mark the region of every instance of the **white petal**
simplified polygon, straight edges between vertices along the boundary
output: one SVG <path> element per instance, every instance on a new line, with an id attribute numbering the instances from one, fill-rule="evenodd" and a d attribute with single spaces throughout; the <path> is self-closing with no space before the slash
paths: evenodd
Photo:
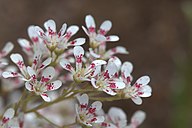
<path id="1" fill-rule="evenodd" d="M 39 68 L 42 69 L 49 65 L 51 63 L 52 59 L 50 56 L 49 58 L 48 58 L 44 61 L 43 62 L 40 66 Z"/>
<path id="2" fill-rule="evenodd" d="M 121 89 L 125 88 L 125 83 L 122 81 L 109 81 L 108 84 L 109 84 L 108 87 L 112 89 Z"/>
<path id="3" fill-rule="evenodd" d="M 121 109 L 116 107 L 112 107 L 112 109 L 111 107 L 108 113 L 108 114 L 110 118 L 113 122 L 113 123 L 117 124 L 116 123 L 118 124 L 121 120 L 125 120 L 125 122 L 127 118 L 125 112 Z"/>
<path id="4" fill-rule="evenodd" d="M 103 65 L 107 63 L 106 61 L 102 60 L 94 60 L 91 64 L 92 67 Z"/>
<path id="5" fill-rule="evenodd" d="M 33 85 L 29 83 L 31 82 L 28 81 L 26 82 L 25 83 L 25 88 L 29 91 L 33 91 Z"/>
<path id="6" fill-rule="evenodd" d="M 34 25 L 30 25 L 28 28 L 28 35 L 33 42 L 38 42 L 39 40 L 38 34 L 36 30 Z"/>
<path id="7" fill-rule="evenodd" d="M 110 78 L 114 76 L 118 71 L 118 69 L 115 63 L 108 61 L 108 63 L 105 70 L 104 75 L 105 78 Z"/>
<path id="8" fill-rule="evenodd" d="M 86 34 L 87 35 L 89 36 L 89 33 L 87 29 L 83 26 L 82 27 L 83 30 Z"/>
<path id="9" fill-rule="evenodd" d="M 84 49 L 80 46 L 75 46 L 74 49 L 74 54 L 76 61 L 76 70 L 83 68 L 82 67 L 82 60 L 84 53 Z"/>
<path id="10" fill-rule="evenodd" d="M 11 54 L 10 58 L 11 58 L 12 61 L 16 64 L 18 64 L 18 62 L 23 62 L 23 57 L 19 54 L 15 53 L 17 54 Z"/>
<path id="11" fill-rule="evenodd" d="M 128 54 L 128 52 L 125 47 L 119 46 L 117 46 L 116 49 L 116 53 L 123 54 Z"/>
<path id="12" fill-rule="evenodd" d="M 59 36 L 63 36 L 66 30 L 67 26 L 67 25 L 68 24 L 64 23 L 61 28 L 58 34 Z"/>
<path id="13" fill-rule="evenodd" d="M 40 59 L 41 61 L 42 53 L 40 50 L 36 50 L 38 51 L 35 51 L 33 58 L 32 68 L 35 69 L 37 68 L 37 65 L 39 65 Z"/>
<path id="14" fill-rule="evenodd" d="M 143 76 L 139 78 L 134 85 L 134 86 L 138 86 L 138 89 L 140 86 L 147 85 L 150 81 L 150 77 L 148 76 Z"/>
<path id="15" fill-rule="evenodd" d="M 8 128 L 20 128 L 18 118 L 14 118 L 10 120 L 6 126 Z"/>
<path id="16" fill-rule="evenodd" d="M 56 32 L 56 24 L 54 20 L 50 19 L 51 20 L 47 20 L 44 24 L 45 29 L 49 32 L 49 31 Z"/>
<path id="17" fill-rule="evenodd" d="M 21 55 L 16 53 L 17 54 L 11 54 L 10 59 L 11 57 L 11 59 L 18 67 L 24 76 L 27 77 L 26 75 L 28 74 L 26 74 L 27 70 L 26 72 L 26 67 L 24 63 L 23 58 Z"/>
<path id="18" fill-rule="evenodd" d="M 84 94 L 80 96 L 77 96 L 78 102 L 79 100 L 80 105 L 88 105 L 89 98 L 87 94 Z"/>
<path id="19" fill-rule="evenodd" d="M 136 125 L 134 126 L 139 126 L 144 120 L 146 117 L 146 116 L 145 112 L 144 112 L 140 110 L 138 111 L 136 111 L 132 117 L 131 119 L 131 123 L 134 124 Z"/>
<path id="20" fill-rule="evenodd" d="M 64 69 L 70 71 L 70 72 L 74 72 L 74 70 L 70 63 L 68 62 L 69 61 L 65 59 L 61 59 L 60 64 Z"/>
<path id="21" fill-rule="evenodd" d="M 114 42 L 119 40 L 119 37 L 115 35 L 111 35 L 106 37 L 107 38 L 107 42 L 108 41 Z"/>
<path id="22" fill-rule="evenodd" d="M 105 119 L 104 116 L 98 116 L 93 118 L 95 118 L 95 121 L 92 123 L 100 123 L 104 122 Z"/>
<path id="23" fill-rule="evenodd" d="M 97 75 L 97 74 L 101 72 L 101 65 L 107 64 L 106 63 L 106 61 L 102 60 L 94 60 L 90 65 L 90 66 L 85 69 L 85 73 L 88 74 L 92 75 L 90 76 L 93 77 Z"/>
<path id="24" fill-rule="evenodd" d="M 37 33 L 40 37 L 44 37 L 45 35 L 44 31 L 43 30 L 43 29 L 38 26 L 35 26 L 34 28 Z"/>
<path id="25" fill-rule="evenodd" d="M 104 54 L 105 58 L 110 58 L 112 56 L 116 54 L 128 54 L 128 51 L 126 50 L 127 49 L 121 46 L 118 46 L 109 50 Z"/>
<path id="26" fill-rule="evenodd" d="M 55 69 L 52 67 L 48 67 L 43 71 L 42 75 L 41 82 L 45 82 L 46 83 L 52 79 L 54 77 L 55 73 Z"/>
<path id="27" fill-rule="evenodd" d="M 32 76 L 34 80 L 35 78 L 36 80 L 36 73 L 33 69 L 33 67 L 32 69 L 29 65 L 27 68 L 27 71 L 31 78 Z"/>
<path id="28" fill-rule="evenodd" d="M 44 101 L 49 102 L 51 101 L 50 97 L 45 93 L 44 93 L 40 95 L 42 96 L 40 97 L 42 97 Z"/>
<path id="29" fill-rule="evenodd" d="M 93 49 L 91 48 L 89 48 L 89 51 L 91 55 L 95 58 L 100 58 L 102 56 L 100 55 L 95 53 Z"/>
<path id="30" fill-rule="evenodd" d="M 102 103 L 100 101 L 97 101 L 93 102 L 91 106 L 90 107 L 90 108 L 94 108 L 96 112 L 97 111 L 100 110 L 102 107 Z"/>
<path id="31" fill-rule="evenodd" d="M 56 90 L 61 87 L 62 83 L 60 80 L 55 80 L 57 81 L 54 81 L 46 85 L 47 89 L 47 91 Z"/>
<path id="32" fill-rule="evenodd" d="M 98 88 L 98 86 L 96 86 L 96 79 L 95 78 L 91 78 L 91 83 L 94 88 Z"/>
<path id="33" fill-rule="evenodd" d="M 111 21 L 107 20 L 103 22 L 100 27 L 99 32 L 100 34 L 104 35 L 111 29 L 112 25 Z"/>
<path id="34" fill-rule="evenodd" d="M 21 38 L 20 38 L 17 40 L 19 44 L 23 49 L 27 51 L 31 50 L 31 46 L 29 41 L 25 39 Z"/>
<path id="35" fill-rule="evenodd" d="M 69 38 L 78 32 L 79 28 L 79 27 L 75 25 L 71 25 L 73 26 L 70 26 L 67 30 L 66 34 L 70 34 L 70 37 Z"/>
<path id="36" fill-rule="evenodd" d="M 109 88 L 106 88 L 102 90 L 108 94 L 113 96 L 117 94 L 115 91 Z"/>
<path id="37" fill-rule="evenodd" d="M 150 86 L 148 85 L 142 87 L 138 90 L 142 92 L 144 92 L 140 95 L 138 96 L 142 97 L 150 97 L 151 95 L 152 90 Z"/>
<path id="38" fill-rule="evenodd" d="M 107 41 L 106 37 L 100 34 L 98 34 L 95 38 L 95 40 L 99 42 L 103 42 Z"/>
<path id="39" fill-rule="evenodd" d="M 114 56 L 115 57 L 110 58 L 109 61 L 110 61 L 116 64 L 116 65 L 118 69 L 118 71 L 121 67 L 122 62 L 121 61 L 119 58 Z"/>
<path id="40" fill-rule="evenodd" d="M 124 62 L 121 68 L 121 72 L 122 76 L 123 79 L 126 84 L 130 84 L 132 82 L 132 78 L 131 74 L 133 69 L 133 67 L 132 63 L 131 63 L 127 61 L 125 62 Z"/>
<path id="41" fill-rule="evenodd" d="M 68 46 L 74 46 L 83 45 L 85 42 L 85 38 L 78 38 L 68 43 Z"/>
<path id="42" fill-rule="evenodd" d="M 1 56 L 6 56 L 7 55 L 11 52 L 14 47 L 13 43 L 9 42 L 7 42 L 3 49 L 2 48 L 1 54 L 4 54 Z"/>
<path id="43" fill-rule="evenodd" d="M 96 27 L 94 19 L 91 15 L 87 15 L 85 18 L 86 27 L 89 29 L 91 27 L 95 28 Z"/>
<path id="44" fill-rule="evenodd" d="M 133 66 L 131 62 L 125 61 L 127 62 L 124 62 L 121 68 L 121 71 L 122 73 L 131 74 L 133 70 Z M 126 75 L 125 77 L 127 77 Z"/>
<path id="45" fill-rule="evenodd" d="M 94 70 L 94 74 L 93 72 L 92 77 L 94 77 L 100 73 L 101 73 L 101 66 L 96 66 Z"/>
<path id="46" fill-rule="evenodd" d="M 15 77 L 19 77 L 21 75 L 19 73 L 10 71 L 6 71 L 2 73 L 2 76 L 5 78 Z"/>
<path id="47" fill-rule="evenodd" d="M 139 97 L 133 97 L 131 98 L 133 102 L 137 105 L 141 105 L 142 103 L 142 99 Z"/>
<path id="48" fill-rule="evenodd" d="M 10 108 L 6 110 L 3 116 L 2 123 L 3 124 L 7 123 L 7 121 L 8 121 L 14 117 L 15 111 L 13 108 Z"/>

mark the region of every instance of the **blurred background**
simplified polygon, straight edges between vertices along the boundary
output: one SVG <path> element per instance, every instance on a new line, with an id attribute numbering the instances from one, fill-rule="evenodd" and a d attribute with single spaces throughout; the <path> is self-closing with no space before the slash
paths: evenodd
<path id="1" fill-rule="evenodd" d="M 191 97 L 192 85 L 191 86 L 192 78 L 192 32 L 192 1 L 180 0 L 115 0 L 106 1 L 100 0 L 95 1 L 87 0 L 19 0 L 15 1 L 11 0 L 0 0 L 0 46 L 3 46 L 7 41 L 11 41 L 17 44 L 17 39 L 20 37 L 28 38 L 27 33 L 27 27 L 32 24 L 36 25 L 43 26 L 44 21 L 51 18 L 55 20 L 57 24 L 57 28 L 59 31 L 61 25 L 65 22 L 69 25 L 76 24 L 80 26 L 85 25 L 84 19 L 87 14 L 93 15 L 96 21 L 98 27 L 104 20 L 108 19 L 113 22 L 113 27 L 109 34 L 116 34 L 120 36 L 120 41 L 116 43 L 111 43 L 107 46 L 112 47 L 119 45 L 126 46 L 130 54 L 120 56 L 123 61 L 128 60 L 134 64 L 134 70 L 133 75 L 135 80 L 141 76 L 146 74 L 151 77 L 151 85 L 153 89 L 153 94 L 151 98 L 145 98 L 144 102 L 141 106 L 137 106 L 130 100 L 126 101 L 108 102 L 103 105 L 107 109 L 111 106 L 122 107 L 128 116 L 128 122 L 133 112 L 139 109 L 146 111 L 147 118 L 140 128 L 191 128 L 192 124 L 192 101 Z M 76 36 L 86 36 L 81 29 Z M 18 45 L 15 51 L 21 51 Z"/>

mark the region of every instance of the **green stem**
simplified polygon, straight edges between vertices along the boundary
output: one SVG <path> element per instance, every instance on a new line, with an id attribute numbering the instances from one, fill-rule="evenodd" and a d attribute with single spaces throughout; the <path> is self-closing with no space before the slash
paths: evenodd
<path id="1" fill-rule="evenodd" d="M 25 111 L 25 113 L 29 113 L 34 112 L 43 108 L 49 107 L 50 106 L 54 104 L 62 101 L 65 100 L 73 98 L 73 97 L 76 93 L 73 94 L 67 97 L 63 96 L 62 96 L 51 102 L 47 102 L 40 105 L 32 109 Z"/>
<path id="2" fill-rule="evenodd" d="M 94 100 L 105 101 L 112 101 L 124 99 L 121 97 L 90 97 L 89 96 L 90 100 Z"/>
<path id="3" fill-rule="evenodd" d="M 42 115 L 38 112 L 36 110 L 35 114 L 39 117 L 43 119 L 54 126 L 58 128 L 62 128 L 61 127 L 57 125 Z"/>
<path id="4" fill-rule="evenodd" d="M 27 107 L 28 102 L 36 99 L 36 98 L 40 98 L 36 96 L 38 95 L 35 95 L 31 93 L 29 95 L 28 94 L 26 98 L 23 102 L 22 108 L 24 112 L 25 111 Z"/>
<path id="5" fill-rule="evenodd" d="M 15 108 L 15 112 L 17 112 L 17 110 L 18 110 L 20 106 L 22 106 L 24 98 L 26 97 L 27 93 L 26 89 L 24 89 L 19 101 L 16 105 Z"/>
<path id="6" fill-rule="evenodd" d="M 72 126 L 77 125 L 77 123 L 75 121 L 74 123 L 67 125 L 62 126 L 62 128 L 68 128 Z"/>

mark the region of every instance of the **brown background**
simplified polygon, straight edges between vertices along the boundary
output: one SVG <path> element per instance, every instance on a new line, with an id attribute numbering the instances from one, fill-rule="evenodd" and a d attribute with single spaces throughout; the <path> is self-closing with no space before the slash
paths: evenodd
<path id="1" fill-rule="evenodd" d="M 113 103 L 107 103 L 103 106 L 107 106 L 112 104 L 115 106 L 120 106 L 127 111 L 128 117 L 129 119 L 135 110 L 141 109 L 147 112 L 147 118 L 145 122 L 140 128 L 168 128 L 173 127 L 173 117 L 175 114 L 175 105 L 173 101 L 173 97 L 174 89 L 183 85 L 174 85 L 177 74 L 177 68 L 175 61 L 182 52 L 189 50 L 188 44 L 189 40 L 189 33 L 190 31 L 188 23 L 184 14 L 181 9 L 181 6 L 184 0 L 110 0 L 96 0 L 94 1 L 88 0 L 33 0 L 29 1 L 25 0 L 0 0 L 0 37 L 1 47 L 7 40 L 16 43 L 17 38 L 22 37 L 28 38 L 26 30 L 29 25 L 32 24 L 43 26 L 44 21 L 51 18 L 56 20 L 58 30 L 64 21 L 69 25 L 73 24 L 84 25 L 84 18 L 88 13 L 94 16 L 98 27 L 104 19 L 110 19 L 113 23 L 113 27 L 109 34 L 116 34 L 120 36 L 120 41 L 116 43 L 110 43 L 109 47 L 120 45 L 126 46 L 130 54 L 122 57 L 124 61 L 128 60 L 134 63 L 134 71 L 133 75 L 135 79 L 143 75 L 147 74 L 151 76 L 151 85 L 153 89 L 153 97 L 144 99 L 143 105 L 137 106 L 130 101 L 120 101 Z M 78 36 L 86 36 L 81 29 Z"/>

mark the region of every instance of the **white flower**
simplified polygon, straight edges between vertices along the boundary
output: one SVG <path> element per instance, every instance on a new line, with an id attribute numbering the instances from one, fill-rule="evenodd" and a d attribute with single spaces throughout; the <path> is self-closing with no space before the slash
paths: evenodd
<path id="1" fill-rule="evenodd" d="M 102 128 L 125 128 L 126 125 L 127 127 L 127 118 L 125 112 L 121 109 L 116 107 L 112 107 L 112 109 L 111 107 L 107 114 L 104 113 L 104 111 L 102 111 L 99 113 L 97 114 L 100 115 L 105 115 L 105 121 L 99 124 L 98 126 L 98 124 L 93 128 L 99 128 L 97 127 Z"/>
<path id="2" fill-rule="evenodd" d="M 1 123 L 1 126 L 6 126 L 4 125 L 8 124 L 9 121 L 13 118 L 15 114 L 15 110 L 12 108 L 8 108 L 10 109 L 7 109 L 3 115 Z"/>
<path id="3" fill-rule="evenodd" d="M 42 55 L 44 56 L 48 56 L 50 54 L 48 49 L 46 47 L 42 39 L 40 38 L 35 29 L 35 26 L 34 25 L 30 25 L 28 28 L 28 36 L 30 37 L 31 41 L 26 40 L 28 39 L 20 38 L 17 40 L 19 44 L 22 48 L 22 49 L 24 52 L 28 57 L 29 61 L 31 61 L 31 59 L 32 59 L 35 52 L 37 51 L 41 51 Z"/>
<path id="4" fill-rule="evenodd" d="M 122 78 L 123 80 L 126 85 L 126 86 L 122 91 L 126 99 L 127 98 L 131 98 L 134 103 L 138 105 L 142 104 L 142 100 L 141 97 L 147 97 L 151 96 L 152 89 L 151 88 L 148 84 L 150 81 L 150 77 L 148 76 L 143 76 L 138 79 L 133 85 L 131 85 L 132 79 L 131 73 L 133 69 L 133 67 L 131 63 L 129 62 L 125 62 L 122 66 L 121 70 Z"/>
<path id="5" fill-rule="evenodd" d="M 2 75 L 4 78 L 17 77 L 21 78 L 22 80 L 27 81 L 30 79 L 30 76 L 28 72 L 22 56 L 20 54 L 16 53 L 17 54 L 11 54 L 10 59 L 11 57 L 11 59 L 18 67 L 21 73 L 20 73 L 13 71 L 6 71 L 2 73 Z M 51 63 L 51 58 L 47 58 L 45 61 L 41 62 L 41 54 L 40 52 L 36 52 L 34 55 L 33 62 L 31 67 L 34 69 L 37 74 L 43 69 Z"/>
<path id="6" fill-rule="evenodd" d="M 144 120 L 145 120 L 146 116 L 145 112 L 144 112 L 140 110 L 139 110 L 135 112 L 131 119 L 131 121 L 129 125 L 124 128 L 137 128 L 140 124 L 141 126 L 141 122 L 142 124 Z"/>
<path id="7" fill-rule="evenodd" d="M 121 80 L 117 78 L 118 73 L 118 69 L 117 65 L 116 60 L 113 59 L 115 58 L 110 58 L 112 59 L 109 59 L 108 63 L 104 71 L 102 72 L 98 72 L 98 73 L 95 78 L 93 78 L 92 77 L 91 82 L 93 86 L 94 87 L 101 91 L 103 91 L 110 95 L 116 95 L 117 93 L 116 94 L 116 89 L 123 89 L 125 87 L 125 83 Z"/>
<path id="8" fill-rule="evenodd" d="M 0 53 L 0 67 L 2 67 L 6 65 L 8 65 L 7 59 L 3 58 L 6 56 L 11 52 L 14 47 L 14 46 L 11 42 L 7 42 L 6 45 L 5 45 Z"/>
<path id="9" fill-rule="evenodd" d="M 20 54 L 16 53 L 17 54 L 11 54 L 11 56 L 10 57 L 14 64 L 15 63 L 19 69 L 21 73 L 21 74 L 17 72 L 11 71 L 6 71 L 2 73 L 2 75 L 4 78 L 15 77 L 21 77 L 22 79 L 27 81 L 29 78 L 29 76 L 26 69 L 26 66 L 25 66 L 23 58 Z"/>
<path id="10" fill-rule="evenodd" d="M 76 62 L 76 68 L 74 69 L 71 65 L 68 60 L 64 59 L 63 58 L 60 62 L 60 65 L 66 70 L 70 71 L 73 75 L 74 80 L 76 80 L 78 82 L 86 81 L 90 81 L 91 77 L 93 77 L 98 73 L 99 69 L 98 69 L 100 65 L 106 64 L 106 62 L 102 60 L 94 60 L 91 64 L 87 66 L 86 64 L 84 68 L 83 65 L 83 60 L 82 60 L 84 53 L 84 49 L 80 46 L 75 46 L 74 49 L 74 54 Z"/>
<path id="11" fill-rule="evenodd" d="M 85 33 L 89 36 L 90 42 L 91 49 L 92 48 L 97 48 L 102 42 L 113 41 L 111 42 L 116 41 L 120 40 L 119 39 L 119 37 L 115 35 L 107 36 L 106 37 L 107 32 L 111 29 L 112 25 L 111 21 L 107 20 L 102 23 L 99 30 L 96 33 L 96 25 L 94 19 L 91 15 L 88 15 L 85 17 L 85 21 L 87 29 L 83 26 L 82 27 Z"/>
<path id="12" fill-rule="evenodd" d="M 67 24 L 65 22 L 62 26 L 59 32 L 57 34 L 56 28 L 56 24 L 54 20 L 50 19 L 51 20 L 47 20 L 44 24 L 44 26 L 46 30 L 45 32 L 38 26 L 35 27 L 36 30 L 39 35 L 45 42 L 48 46 L 49 48 L 54 49 L 57 47 L 59 49 L 66 49 L 69 47 L 67 46 L 72 46 L 81 45 L 85 43 L 85 38 L 78 38 L 74 40 L 69 42 L 69 39 L 75 34 L 76 34 L 79 29 L 79 27 L 75 25 L 73 25 L 67 28 Z"/>
<path id="13" fill-rule="evenodd" d="M 17 77 L 14 78 L 2 79 L 1 80 L 1 86 L 3 91 L 7 92 L 10 91 L 8 92 L 13 91 L 14 91 L 14 89 L 18 88 L 24 85 L 22 84 L 24 83 L 23 80 L 22 80 Z M 12 72 L 17 72 L 18 70 L 16 66 L 14 66 L 10 65 L 12 66 L 8 66 L 3 70 L 7 71 Z M 2 73 L 1 74 L 2 76 Z"/>
<path id="14" fill-rule="evenodd" d="M 21 112 L 22 113 L 18 113 L 20 114 L 16 117 L 14 117 L 15 113 L 15 110 L 12 108 L 10 108 L 6 110 L 4 114 L 1 122 L 1 126 L 4 128 L 23 128 L 24 116 L 25 115 Z"/>
<path id="15" fill-rule="evenodd" d="M 76 110 L 77 118 L 79 122 L 85 124 L 83 125 L 92 126 L 92 124 L 99 123 L 103 122 L 104 121 L 104 117 L 102 116 L 96 116 L 96 112 L 100 110 L 102 107 L 102 103 L 99 101 L 97 101 L 93 102 L 91 106 L 89 107 L 88 108 L 88 103 L 89 99 L 87 94 L 83 94 L 83 95 L 77 97 L 79 102 L 79 105 L 76 105 Z"/>
<path id="16" fill-rule="evenodd" d="M 102 43 L 101 43 L 97 49 L 95 49 L 89 48 L 89 52 L 92 57 L 96 58 L 100 58 L 104 60 L 110 59 L 112 57 L 116 54 L 128 54 L 128 52 L 125 47 L 119 46 L 113 48 L 106 51 L 106 45 L 105 47 L 106 43 L 104 42 Z"/>
<path id="17" fill-rule="evenodd" d="M 47 93 L 46 92 L 55 90 L 61 87 L 62 83 L 60 80 L 53 81 L 53 82 L 51 81 L 53 78 L 55 74 L 55 69 L 52 67 L 47 67 L 47 68 L 43 70 L 41 79 L 40 80 L 39 82 L 37 79 L 38 77 L 36 73 L 33 69 L 34 68 L 28 67 L 27 66 L 27 70 L 29 74 L 32 79 L 31 80 L 26 82 L 25 85 L 25 86 L 27 90 L 35 92 L 38 96 L 39 95 L 47 102 L 51 101 L 51 100 Z"/>

